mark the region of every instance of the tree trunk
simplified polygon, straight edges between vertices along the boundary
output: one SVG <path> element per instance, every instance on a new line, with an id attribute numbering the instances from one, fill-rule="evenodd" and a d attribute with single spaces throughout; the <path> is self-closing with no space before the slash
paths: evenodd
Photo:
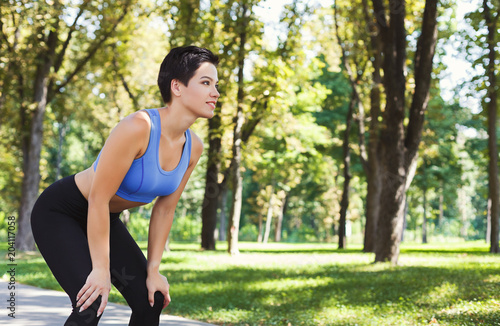
<path id="1" fill-rule="evenodd" d="M 61 171 L 62 162 L 63 158 L 63 147 L 66 134 L 68 130 L 68 128 L 67 117 L 63 117 L 63 122 L 58 123 L 58 147 L 56 165 L 56 173 L 55 180 L 59 180 L 62 176 Z"/>
<path id="2" fill-rule="evenodd" d="M 442 226 L 444 219 L 444 197 L 443 193 L 444 189 L 444 183 L 441 181 L 440 193 L 439 198 L 439 209 L 438 226 L 440 227 Z"/>
<path id="3" fill-rule="evenodd" d="M 488 198 L 487 203 L 487 214 L 486 221 L 487 219 L 486 237 L 486 243 L 490 243 L 491 241 L 491 202 L 492 204 L 491 198 Z"/>
<path id="4" fill-rule="evenodd" d="M 23 158 L 23 170 L 24 176 L 22 184 L 22 192 L 21 203 L 19 213 L 17 240 L 17 248 L 20 250 L 35 250 L 35 244 L 32 233 L 30 221 L 32 208 L 38 196 L 40 178 L 40 169 L 39 165 L 43 138 L 43 123 L 47 104 L 49 76 L 54 60 L 55 51 L 58 41 L 58 37 L 57 30 L 52 30 L 49 34 L 47 40 L 47 50 L 41 53 L 39 59 L 39 63 L 34 83 L 34 95 L 33 102 L 36 103 L 36 107 L 32 115 L 29 139 L 27 143 L 27 150 Z"/>
<path id="5" fill-rule="evenodd" d="M 407 216 L 409 205 L 409 199 L 407 195 L 405 198 L 404 210 L 403 219 L 403 225 L 401 237 L 401 241 L 404 241 L 405 235 L 405 231 L 407 227 Z"/>
<path id="6" fill-rule="evenodd" d="M 286 192 L 284 196 L 282 199 L 280 209 L 276 219 L 275 234 L 274 241 L 276 242 L 280 242 L 282 237 L 282 227 L 284 214 L 286 205 L 287 197 Z"/>
<path id="7" fill-rule="evenodd" d="M 247 15 L 248 7 L 244 3 L 241 8 L 239 40 L 240 41 L 238 55 L 238 81 L 237 104 L 237 112 L 234 118 L 234 133 L 232 150 L 233 154 L 232 165 L 232 183 L 233 189 L 232 208 L 228 228 L 228 252 L 232 255 L 239 254 L 238 243 L 238 236 L 242 202 L 242 178 L 241 171 L 242 149 L 242 130 L 244 122 L 243 110 L 244 92 L 244 66 L 246 53 L 245 48 L 246 41 Z"/>
<path id="8" fill-rule="evenodd" d="M 263 243 L 267 243 L 269 239 L 270 232 L 273 214 L 274 198 L 274 191 L 275 187 L 274 184 L 274 180 L 271 189 L 270 194 L 266 219 L 265 233 L 264 236 Z"/>
<path id="9" fill-rule="evenodd" d="M 343 42 L 340 35 L 337 14 L 337 6 L 335 0 L 334 5 L 334 16 L 337 41 L 342 51 L 342 63 L 349 78 L 352 90 L 351 97 L 346 118 L 346 128 L 343 139 L 343 156 L 344 170 L 343 174 L 344 178 L 343 191 L 340 204 L 339 235 L 339 244 L 338 248 L 341 249 L 345 248 L 346 228 L 346 217 L 349 204 L 349 186 L 351 177 L 350 172 L 350 154 L 349 137 L 352 123 L 354 108 L 356 103 L 360 103 L 359 94 L 357 90 L 357 83 L 351 68 L 347 61 L 347 54 L 343 45 Z"/>
<path id="10" fill-rule="evenodd" d="M 239 139 L 233 144 L 233 159 L 232 184 L 233 188 L 232 207 L 228 227 L 228 251 L 231 255 L 235 255 L 239 254 L 238 243 L 239 224 L 240 220 L 242 203 L 242 188 L 241 161 L 241 145 Z M 239 106 L 234 131 L 235 139 L 241 130 L 243 116 Z"/>
<path id="11" fill-rule="evenodd" d="M 258 243 L 262 243 L 263 239 L 263 218 L 262 214 L 259 214 L 258 231 L 258 237 L 257 241 Z"/>
<path id="12" fill-rule="evenodd" d="M 467 217 L 468 213 L 467 208 L 467 195 L 464 189 L 462 188 L 458 190 L 459 215 L 461 216 L 459 216 L 461 224 L 458 236 L 464 238 L 462 239 L 466 239 L 467 235 L 467 231 L 468 225 Z"/>
<path id="13" fill-rule="evenodd" d="M 382 85 L 381 68 L 382 64 L 381 49 L 382 42 L 380 40 L 381 34 L 373 20 L 370 14 L 367 0 L 362 0 L 364 16 L 367 24 L 367 28 L 370 32 L 370 36 L 369 51 L 373 68 L 372 78 L 373 82 L 370 94 L 370 121 L 369 134 L 368 155 L 368 162 L 365 170 L 367 177 L 366 213 L 366 217 L 363 252 L 374 252 L 375 248 L 376 234 L 376 229 L 380 207 L 380 188 L 381 190 L 379 167 L 379 118 L 381 110 L 381 89 Z"/>
<path id="14" fill-rule="evenodd" d="M 221 185 L 220 206 L 220 214 L 219 235 L 219 240 L 221 241 L 225 241 L 226 239 L 227 225 L 227 216 L 226 212 L 227 202 L 227 186 L 223 185 Z"/>
<path id="15" fill-rule="evenodd" d="M 345 249 L 346 231 L 346 217 L 349 204 L 349 189 L 351 177 L 350 170 L 350 155 L 349 136 L 351 128 L 352 123 L 353 111 L 357 101 L 353 91 L 353 92 L 346 117 L 346 130 L 344 131 L 343 144 L 343 155 L 344 169 L 343 174 L 344 178 L 343 191 L 340 204 L 340 209 L 339 230 L 338 232 L 339 238 L 338 249 Z"/>
<path id="16" fill-rule="evenodd" d="M 427 242 L 427 190 L 428 189 L 424 188 L 423 193 L 423 213 L 422 232 L 422 243 L 426 244 Z"/>
<path id="17" fill-rule="evenodd" d="M 428 101 L 434 52 L 437 39 L 437 0 L 426 0 L 422 28 L 422 32 L 417 42 L 417 49 L 415 55 L 415 84 L 406 133 L 405 129 L 405 108 L 406 82 L 405 71 L 406 53 L 405 2 L 391 2 L 389 17 L 390 21 L 386 21 L 386 10 L 382 0 L 373 0 L 375 17 L 382 36 L 384 82 L 386 97 L 386 105 L 383 117 L 384 121 L 380 136 L 380 151 L 381 159 L 380 172 L 382 188 L 380 195 L 380 204 L 379 218 L 377 226 L 377 240 L 375 248 L 375 262 L 389 261 L 393 264 L 397 264 L 399 256 L 400 245 L 403 229 L 404 207 L 407 185 L 411 179 L 410 174 L 416 160 L 419 145 Z"/>
<path id="18" fill-rule="evenodd" d="M 130 221 L 130 211 L 127 209 L 120 214 L 120 216 L 122 221 L 125 226 L 126 227 L 127 227 Z"/>
<path id="19" fill-rule="evenodd" d="M 205 192 L 202 210 L 202 221 L 201 244 L 201 248 L 205 250 L 216 250 L 216 246 L 215 233 L 217 221 L 217 212 L 220 194 L 221 186 L 218 181 L 220 166 L 221 138 L 220 132 L 221 122 L 220 115 L 216 115 L 208 121 L 209 128 L 208 135 L 209 142 L 208 155 L 208 160 L 206 174 Z"/>
<path id="20" fill-rule="evenodd" d="M 381 181 L 382 185 L 379 216 L 377 228 L 377 241 L 375 251 L 375 261 L 390 261 L 396 265 L 399 254 L 399 246 L 402 229 L 404 202 L 404 189 L 406 173 L 404 169 L 404 155 L 405 151 L 404 142 L 404 126 L 405 86 L 406 82 L 404 73 L 406 57 L 406 33 L 404 24 L 405 12 L 405 2 L 398 4 L 401 8 L 391 8 L 390 19 L 390 26 L 385 21 L 385 9 L 381 0 L 373 0 L 375 12 L 379 21 L 379 25 L 382 35 L 384 58 L 383 66 L 384 70 L 384 83 L 387 101 L 384 116 L 384 125 L 381 131 L 380 141 L 381 147 Z"/>
<path id="21" fill-rule="evenodd" d="M 496 37 L 497 30 L 496 23 L 497 18 L 492 17 L 491 11 L 487 0 L 483 0 L 483 12 L 488 31 L 487 39 L 488 41 L 488 56 L 489 62 L 487 67 L 488 83 L 489 81 L 488 92 L 489 101 L 487 105 L 488 111 L 488 129 L 489 175 L 489 200 L 491 201 L 490 216 L 491 221 L 490 250 L 491 253 L 500 253 L 499 240 L 500 196 L 499 188 L 498 163 L 498 147 L 496 134 L 497 114 L 497 91 L 496 70 L 496 48 L 497 44 Z"/>

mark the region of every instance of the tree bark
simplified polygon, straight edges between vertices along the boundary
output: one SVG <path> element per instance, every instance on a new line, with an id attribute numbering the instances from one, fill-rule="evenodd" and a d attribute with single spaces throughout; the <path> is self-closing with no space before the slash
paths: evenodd
<path id="1" fill-rule="evenodd" d="M 424 187 L 423 192 L 423 213 L 422 232 L 422 243 L 426 244 L 427 242 L 427 187 Z"/>
<path id="2" fill-rule="evenodd" d="M 34 94 L 33 103 L 36 103 L 36 107 L 32 115 L 30 132 L 27 144 L 27 149 L 23 158 L 23 170 L 24 176 L 22 184 L 22 191 L 21 204 L 19 210 L 19 214 L 17 240 L 18 249 L 22 251 L 34 250 L 35 246 L 30 221 L 31 212 L 38 196 L 40 176 L 40 168 L 39 164 L 43 139 L 43 123 L 47 102 L 49 75 L 54 61 L 55 51 L 58 41 L 58 30 L 56 21 L 55 29 L 51 30 L 47 38 L 47 50 L 40 53 L 39 58 L 36 76 L 34 82 Z"/>
<path id="3" fill-rule="evenodd" d="M 243 189 L 241 170 L 241 160 L 242 156 L 241 151 L 241 141 L 240 137 L 241 133 L 241 129 L 243 122 L 243 115 L 241 105 L 238 105 L 237 113 L 235 120 L 234 134 L 235 140 L 233 144 L 233 158 L 232 181 L 233 190 L 232 203 L 232 207 L 228 227 L 228 251 L 231 255 L 235 255 L 239 254 L 238 241 L 239 225 L 241 213 L 242 201 L 242 187 Z"/>
<path id="4" fill-rule="evenodd" d="M 347 62 L 347 55 L 343 46 L 343 42 L 340 35 L 337 17 L 337 6 L 335 0 L 334 5 L 334 17 L 337 41 L 342 51 L 342 63 L 349 78 L 352 90 L 351 97 L 346 118 L 346 130 L 344 131 L 343 144 L 343 157 L 344 169 L 343 174 L 344 178 L 343 191 L 340 206 L 339 231 L 339 243 L 338 248 L 341 249 L 345 248 L 346 228 L 346 217 L 349 204 L 349 187 L 351 178 L 350 169 L 350 154 L 349 137 L 351 129 L 354 109 L 356 103 L 361 103 L 358 90 L 357 89 L 357 84 L 350 66 Z"/>
<path id="5" fill-rule="evenodd" d="M 381 90 L 382 84 L 381 69 L 382 65 L 381 48 L 382 43 L 380 39 L 381 35 L 377 24 L 373 23 L 373 19 L 369 12 L 368 0 L 362 0 L 363 12 L 367 25 L 367 29 L 370 33 L 370 40 L 368 50 L 371 60 L 373 70 L 372 75 L 372 87 L 370 91 L 370 118 L 367 163 L 363 165 L 367 178 L 367 191 L 365 207 L 366 222 L 365 225 L 363 249 L 364 252 L 374 252 L 375 248 L 376 234 L 376 228 L 378 221 L 378 217 L 380 206 L 380 191 L 381 187 L 379 175 L 379 118 L 381 111 Z"/>
<path id="6" fill-rule="evenodd" d="M 350 170 L 350 155 L 349 136 L 351 128 L 354 107 L 357 101 L 354 95 L 354 90 L 353 92 L 346 117 L 346 130 L 344 131 L 343 144 L 343 157 L 344 167 L 343 174 L 344 178 L 343 191 L 340 204 L 339 230 L 338 232 L 339 238 L 338 249 L 344 249 L 346 245 L 345 243 L 346 237 L 346 217 L 349 204 L 349 189 L 351 177 Z"/>
<path id="7" fill-rule="evenodd" d="M 220 215 L 219 236 L 219 240 L 221 241 L 225 241 L 226 239 L 227 227 L 227 216 L 226 212 L 227 202 L 227 187 L 222 185 L 221 185 L 220 206 Z"/>
<path id="8" fill-rule="evenodd" d="M 237 111 L 234 120 L 234 131 L 232 151 L 233 155 L 232 163 L 232 181 L 233 193 L 231 214 L 228 227 L 228 251 L 231 255 L 235 255 L 239 253 L 238 244 L 238 237 L 242 203 L 242 178 L 241 171 L 242 149 L 242 131 L 244 122 L 243 109 L 243 102 L 245 97 L 244 90 L 244 66 L 246 53 L 245 48 L 247 34 L 246 30 L 247 26 L 247 18 L 248 6 L 244 3 L 241 8 L 239 39 L 238 64 L 238 80 L 237 103 Z"/>
<path id="9" fill-rule="evenodd" d="M 262 214 L 259 214 L 258 229 L 258 236 L 257 241 L 258 243 L 262 243 L 263 239 L 263 218 Z"/>
<path id="10" fill-rule="evenodd" d="M 444 218 L 444 197 L 443 193 L 444 189 L 444 183 L 445 182 L 441 181 L 441 186 L 439 190 L 440 191 L 439 198 L 439 210 L 438 225 L 440 228 L 443 224 Z"/>
<path id="11" fill-rule="evenodd" d="M 491 202 L 492 204 L 491 198 L 488 198 L 487 203 L 487 214 L 486 221 L 487 219 L 486 236 L 486 243 L 491 243 Z"/>
<path id="12" fill-rule="evenodd" d="M 59 180 L 62 176 L 61 170 L 62 166 L 63 154 L 63 148 L 66 134 L 69 128 L 67 121 L 67 117 L 66 116 L 62 118 L 63 122 L 59 122 L 57 127 L 58 129 L 58 147 L 56 165 L 56 171 L 55 180 Z"/>
<path id="13" fill-rule="evenodd" d="M 263 243 L 267 243 L 269 239 L 270 232 L 273 215 L 274 197 L 274 193 L 275 187 L 274 180 L 271 187 L 271 189 L 270 194 L 266 219 L 265 233 L 264 236 Z"/>
<path id="14" fill-rule="evenodd" d="M 217 212 L 219 200 L 219 196 L 221 192 L 221 186 L 218 181 L 220 166 L 221 138 L 220 132 L 221 124 L 221 117 L 216 115 L 208 121 L 209 128 L 208 135 L 209 142 L 208 155 L 208 160 L 206 174 L 205 192 L 202 210 L 202 221 L 201 244 L 201 248 L 205 250 L 216 250 L 215 232 L 217 221 Z"/>
<path id="15" fill-rule="evenodd" d="M 490 209 L 491 230 L 490 239 L 490 253 L 500 253 L 499 241 L 500 195 L 499 189 L 498 162 L 498 147 L 496 134 L 497 114 L 497 87 L 495 63 L 496 57 L 496 49 L 497 43 L 496 38 L 497 29 L 496 22 L 499 17 L 492 17 L 491 10 L 487 0 L 483 0 L 483 13 L 488 30 L 487 40 L 488 42 L 488 58 L 489 62 L 487 68 L 487 74 L 489 83 L 488 90 L 488 95 L 489 101 L 487 105 L 488 115 L 488 144 L 489 164 L 488 168 L 489 176 L 489 200 L 491 204 Z"/>
<path id="16" fill-rule="evenodd" d="M 384 121 L 380 136 L 380 152 L 381 158 L 380 173 L 382 185 L 379 216 L 377 227 L 377 240 L 375 248 L 375 262 L 389 261 L 393 264 L 397 264 L 399 256 L 400 244 L 403 230 L 404 206 L 407 186 L 411 180 L 411 170 L 416 162 L 418 147 L 420 143 L 425 113 L 429 96 L 433 57 L 437 38 L 437 0 L 426 0 L 422 28 L 422 32 L 417 42 L 417 48 L 415 56 L 415 87 L 410 110 L 408 126 L 405 134 L 405 87 L 406 83 L 405 70 L 406 52 L 405 1 L 391 1 L 389 17 L 389 23 L 386 19 L 386 10 L 382 0 L 373 0 L 374 11 L 380 31 L 384 58 L 383 63 L 386 105 L 383 117 Z"/>
<path id="17" fill-rule="evenodd" d="M 276 219 L 275 234 L 274 241 L 276 242 L 280 242 L 282 237 L 282 227 L 284 214 L 287 200 L 287 197 L 286 192 L 284 196 L 282 199 L 280 209 Z"/>
<path id="18" fill-rule="evenodd" d="M 380 73 L 381 63 L 380 51 L 377 48 L 373 62 L 373 86 L 370 93 L 370 120 L 369 137 L 367 187 L 366 208 L 366 219 L 364 245 L 364 252 L 374 252 L 375 248 L 376 234 L 376 228 L 378 221 L 380 206 L 380 196 L 381 182 L 380 178 L 379 135 L 380 131 L 379 118 L 381 111 L 381 93 L 382 81 Z"/>

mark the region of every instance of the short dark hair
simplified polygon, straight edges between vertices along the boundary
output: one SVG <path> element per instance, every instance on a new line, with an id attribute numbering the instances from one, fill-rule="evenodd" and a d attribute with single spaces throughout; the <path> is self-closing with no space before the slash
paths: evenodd
<path id="1" fill-rule="evenodd" d="M 220 58 L 207 49 L 194 46 L 187 46 L 185 47 L 178 47 L 171 50 L 164 59 L 161 65 L 158 77 L 158 84 L 163 101 L 167 103 L 171 101 L 171 81 L 175 78 L 187 86 L 189 81 L 194 75 L 197 69 L 205 62 L 209 62 L 217 66 Z"/>

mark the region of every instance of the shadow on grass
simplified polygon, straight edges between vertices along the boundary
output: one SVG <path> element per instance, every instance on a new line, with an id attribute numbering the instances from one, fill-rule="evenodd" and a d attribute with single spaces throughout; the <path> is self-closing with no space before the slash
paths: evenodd
<path id="1" fill-rule="evenodd" d="M 296 254 L 327 254 L 329 253 L 344 254 L 363 253 L 363 251 L 359 249 L 346 249 L 324 248 L 297 248 L 280 250 L 278 249 L 274 250 L 270 249 L 263 249 L 253 248 L 245 249 L 240 249 L 240 253 L 252 253 L 275 254 L 285 253 Z"/>
<path id="2" fill-rule="evenodd" d="M 468 312 L 456 314 L 451 314 L 441 313 L 436 315 L 436 319 L 440 320 L 442 322 L 446 322 L 452 324 L 467 326 L 486 325 L 500 325 L 500 311 L 493 311 L 491 312 Z"/>
<path id="3" fill-rule="evenodd" d="M 481 248 L 453 248 L 449 249 L 421 248 L 403 248 L 400 253 L 406 253 L 410 254 L 412 253 L 435 254 L 469 254 L 483 256 L 487 255 L 491 255 L 487 249 Z"/>
<path id="4" fill-rule="evenodd" d="M 183 315 L 210 320 L 210 315 L 225 311 L 244 312 L 245 319 L 241 323 L 258 324 L 263 320 L 286 325 L 286 321 L 311 320 L 310 326 L 320 312 L 330 309 L 332 315 L 347 310 L 357 311 L 360 319 L 365 314 L 393 314 L 407 312 L 411 315 L 428 315 L 429 320 L 443 309 L 451 306 L 458 300 L 484 300 L 493 296 L 499 297 L 500 286 L 496 284 L 493 288 L 485 282 L 486 277 L 499 274 L 499 268 L 464 269 L 436 267 L 400 267 L 374 271 L 364 271 L 367 265 L 331 266 L 330 265 L 295 271 L 272 268 L 262 268 L 254 269 L 235 267 L 224 270 L 196 273 L 192 270 L 182 270 L 177 272 L 191 276 L 181 281 L 175 274 L 170 277 L 173 301 L 169 309 L 172 314 Z M 498 317 L 498 313 L 491 313 L 491 316 L 484 316 L 485 321 Z M 328 325 L 335 325 L 335 320 L 330 320 Z M 367 320 L 359 319 L 360 324 Z"/>

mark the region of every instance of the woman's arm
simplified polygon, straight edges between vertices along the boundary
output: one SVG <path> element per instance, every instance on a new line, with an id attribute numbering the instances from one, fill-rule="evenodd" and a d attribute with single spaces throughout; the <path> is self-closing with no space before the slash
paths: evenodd
<path id="1" fill-rule="evenodd" d="M 109 251 L 109 234 L 110 230 L 109 219 L 109 204 L 124 178 L 134 159 L 141 155 L 149 140 L 149 121 L 145 112 L 138 112 L 122 120 L 111 133 L 104 146 L 93 179 L 88 198 L 88 210 L 87 231 L 89 247 L 92 263 L 92 271 L 89 275 L 85 284 L 77 295 L 77 306 L 81 306 L 80 311 L 86 310 L 101 294 L 102 300 L 97 315 L 101 315 L 107 303 L 108 295 L 111 287 L 110 278 Z"/>
<path id="2" fill-rule="evenodd" d="M 166 278 L 159 274 L 159 269 L 163 252 L 174 218 L 174 212 L 181 195 L 190 176 L 200 157 L 203 150 L 203 145 L 201 140 L 192 132 L 192 151 L 190 163 L 182 180 L 176 191 L 168 196 L 160 197 L 155 202 L 150 220 L 148 240 L 148 264 L 147 269 L 148 275 L 147 284 L 149 295 L 149 301 L 152 307 L 154 303 L 154 292 L 159 291 L 164 295 L 165 299 L 163 307 L 166 307 L 170 303 L 169 288 Z"/>

